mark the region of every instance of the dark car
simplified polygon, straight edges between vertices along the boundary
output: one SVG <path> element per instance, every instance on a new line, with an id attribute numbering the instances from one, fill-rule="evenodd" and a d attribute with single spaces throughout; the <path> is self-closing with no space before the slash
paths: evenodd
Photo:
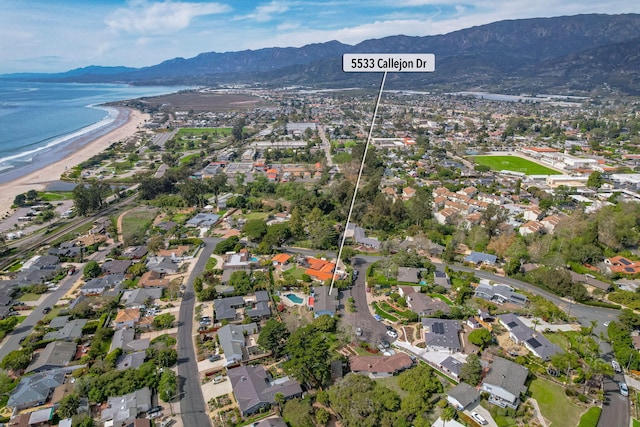
<path id="1" fill-rule="evenodd" d="M 46 307 L 43 309 L 43 313 L 46 314 L 50 312 L 51 310 L 51 308 L 50 307 Z"/>
<path id="2" fill-rule="evenodd" d="M 153 407 L 147 411 L 147 414 L 151 414 L 162 411 L 163 409 L 163 407 L 161 406 L 155 406 Z"/>
<path id="3" fill-rule="evenodd" d="M 209 356 L 208 360 L 211 362 L 213 362 L 217 361 L 221 359 L 221 356 L 217 354 L 215 354 L 210 356 Z"/>

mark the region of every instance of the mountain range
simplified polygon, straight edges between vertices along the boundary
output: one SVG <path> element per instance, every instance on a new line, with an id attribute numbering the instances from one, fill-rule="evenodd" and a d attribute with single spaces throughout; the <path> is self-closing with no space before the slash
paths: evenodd
<path id="1" fill-rule="evenodd" d="M 501 21 L 440 35 L 419 37 L 395 36 L 364 41 L 354 46 L 333 41 L 308 45 L 298 48 L 271 48 L 222 53 L 203 53 L 191 58 L 174 58 L 153 66 L 140 68 L 91 66 L 57 74 L 18 74 L 2 76 L 27 80 L 98 83 L 127 83 L 141 85 L 194 85 L 255 84 L 263 86 L 284 86 L 299 85 L 330 88 L 347 87 L 377 87 L 380 82 L 380 74 L 342 73 L 342 55 L 346 53 L 435 53 L 437 70 L 433 73 L 389 73 L 386 87 L 394 89 L 433 90 L 487 90 L 505 93 L 591 93 L 603 90 L 621 94 L 640 95 L 640 14 L 601 15 L 603 14 L 582 15 Z"/>

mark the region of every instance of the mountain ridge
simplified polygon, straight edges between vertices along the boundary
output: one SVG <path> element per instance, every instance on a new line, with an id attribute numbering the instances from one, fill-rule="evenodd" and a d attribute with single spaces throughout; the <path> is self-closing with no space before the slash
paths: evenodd
<path id="1" fill-rule="evenodd" d="M 425 36 L 399 35 L 367 40 L 352 46 L 335 41 L 306 45 L 299 48 L 283 47 L 220 53 L 208 51 L 191 58 L 173 58 L 152 66 L 139 68 L 91 66 L 51 75 L 21 76 L 43 81 L 169 85 L 173 84 L 188 85 L 257 84 L 269 86 L 296 85 L 327 87 L 369 86 L 377 84 L 380 78 L 370 74 L 348 74 L 341 71 L 341 56 L 346 53 L 434 53 L 436 57 L 436 73 L 400 74 L 390 79 L 389 84 L 396 89 L 459 89 L 475 87 L 504 91 L 571 91 L 588 92 L 608 87 L 625 94 L 640 94 L 640 79 L 636 70 L 640 70 L 640 14 L 625 14 L 615 15 L 590 14 L 500 21 L 459 30 L 445 34 Z"/>

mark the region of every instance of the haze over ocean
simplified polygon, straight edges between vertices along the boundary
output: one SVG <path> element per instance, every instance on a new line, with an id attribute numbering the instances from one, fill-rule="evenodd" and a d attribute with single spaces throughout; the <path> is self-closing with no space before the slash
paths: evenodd
<path id="1" fill-rule="evenodd" d="M 15 176 L 19 169 L 31 170 L 39 163 L 48 164 L 61 159 L 55 154 L 56 150 L 70 143 L 75 139 L 89 132 L 94 132 L 98 135 L 102 129 L 113 129 L 117 110 L 107 107 L 99 107 L 103 103 L 176 92 L 186 88 L 182 87 L 146 87 L 110 84 L 40 83 L 0 80 L 0 180 L 6 180 L 8 174 Z"/>

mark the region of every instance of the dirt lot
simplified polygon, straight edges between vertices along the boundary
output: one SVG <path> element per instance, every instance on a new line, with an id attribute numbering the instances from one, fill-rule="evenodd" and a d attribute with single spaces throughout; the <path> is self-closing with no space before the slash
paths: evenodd
<path id="1" fill-rule="evenodd" d="M 163 106 L 163 111 L 180 111 L 191 110 L 195 112 L 208 111 L 214 112 L 218 111 L 245 110 L 260 107 L 271 106 L 261 98 L 249 95 L 220 93 L 207 93 L 194 91 L 192 92 L 185 92 L 155 97 L 144 98 L 144 102 L 155 107 Z"/>

